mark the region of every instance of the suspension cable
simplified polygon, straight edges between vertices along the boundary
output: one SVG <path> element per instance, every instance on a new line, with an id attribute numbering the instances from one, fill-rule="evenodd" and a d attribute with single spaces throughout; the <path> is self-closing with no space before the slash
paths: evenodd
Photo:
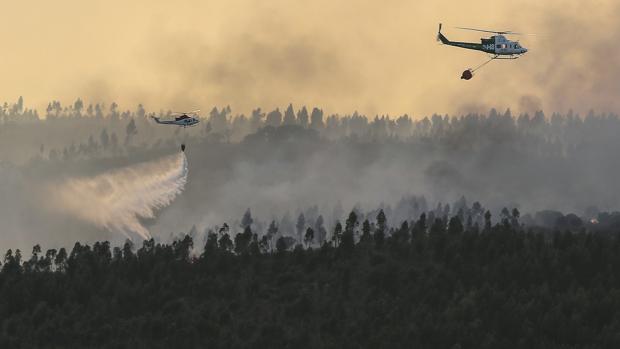
<path id="1" fill-rule="evenodd" d="M 497 56 L 495 56 L 493 57 L 481 64 L 475 68 L 474 69 L 470 69 L 470 70 L 472 73 L 481 68 L 493 60 L 497 58 Z"/>

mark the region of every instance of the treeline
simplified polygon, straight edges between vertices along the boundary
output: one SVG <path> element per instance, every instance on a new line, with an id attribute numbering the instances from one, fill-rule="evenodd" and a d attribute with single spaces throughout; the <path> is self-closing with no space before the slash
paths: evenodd
<path id="1" fill-rule="evenodd" d="M 472 113 L 458 116 L 440 115 L 413 117 L 406 114 L 394 116 L 386 115 L 365 116 L 356 112 L 349 114 L 328 114 L 318 107 L 295 107 L 290 104 L 285 108 L 268 111 L 257 108 L 247 115 L 233 112 L 229 106 L 219 108 L 215 107 L 201 115 L 203 122 L 184 136 L 196 139 L 208 139 L 212 142 L 240 142 L 262 129 L 283 127 L 313 130 L 323 138 L 332 140 L 347 138 L 370 141 L 397 139 L 401 141 L 437 141 L 448 147 L 464 146 L 471 152 L 490 143 L 515 143 L 520 146 L 535 148 L 542 152 L 554 155 L 579 154 L 583 147 L 614 141 L 614 137 L 620 132 L 620 119 L 614 114 L 588 112 L 585 116 L 574 113 L 545 115 L 541 110 L 532 115 L 525 113 L 513 115 L 509 109 L 503 112 L 492 109 L 485 115 Z M 0 126 L 11 127 L 12 134 L 25 127 L 34 134 L 39 126 L 47 131 L 45 142 L 40 144 L 40 156 L 52 159 L 66 159 L 84 156 L 108 155 L 118 153 L 128 147 L 157 147 L 170 140 L 171 128 L 154 126 L 149 116 L 168 118 L 174 116 L 170 110 L 148 111 L 141 103 L 132 110 L 128 109 L 123 110 L 114 102 L 107 104 L 99 103 L 86 105 L 80 98 L 72 104 L 63 106 L 59 101 L 51 101 L 42 116 L 34 109 L 26 108 L 22 97 L 15 103 L 4 103 L 0 108 Z M 67 137 L 66 132 L 67 128 L 72 130 L 71 137 Z M 173 138 L 179 136 L 176 131 Z"/>
<path id="2" fill-rule="evenodd" d="M 351 212 L 357 221 L 362 222 L 366 232 L 372 235 L 377 231 L 379 222 L 383 220 L 386 226 L 388 221 L 406 223 L 410 226 L 415 226 L 416 220 L 409 217 L 422 217 L 430 223 L 438 219 L 447 225 L 451 216 L 457 217 L 466 230 L 478 232 L 485 227 L 501 222 L 508 222 L 516 227 L 549 230 L 580 232 L 593 232 L 620 231 L 620 212 L 609 212 L 599 211 L 594 207 L 590 207 L 581 218 L 572 212 L 567 214 L 554 210 L 544 210 L 522 215 L 518 208 L 509 209 L 505 207 L 498 211 L 498 215 L 494 218 L 491 211 L 478 202 L 468 203 L 464 196 L 452 203 L 439 203 L 432 209 L 423 196 L 405 196 L 394 205 L 385 205 L 381 208 L 365 211 L 357 207 Z M 284 249 L 289 249 L 299 244 L 306 248 L 311 247 L 316 248 L 328 243 L 337 244 L 338 234 L 342 232 L 341 217 L 346 217 L 346 212 L 338 205 L 330 212 L 324 215 L 316 205 L 300 211 L 294 220 L 288 212 L 280 218 L 275 218 L 270 221 L 263 221 L 252 216 L 251 210 L 247 209 L 240 219 L 233 220 L 231 225 L 225 223 L 221 226 L 208 227 L 201 234 L 194 225 L 187 234 L 194 239 L 205 241 L 213 236 L 217 236 L 218 241 L 227 236 L 221 243 L 226 245 L 226 240 L 248 229 L 257 233 L 260 250 L 264 252 L 273 252 L 277 243 Z M 388 236 L 394 235 L 397 230 L 393 227 L 383 229 Z M 362 236 L 358 234 L 365 231 L 360 229 L 354 236 L 355 242 L 361 241 Z M 171 234 L 170 241 L 175 240 Z M 230 240 L 231 249 L 234 243 Z"/>
<path id="3" fill-rule="evenodd" d="M 70 252 L 64 249 L 43 251 L 36 245 L 27 260 L 17 251 L 7 251 L 0 275 L 0 346 L 10 348 L 55 347 L 215 348 L 220 347 L 405 348 L 617 348 L 620 344 L 620 278 L 616 277 L 620 262 L 620 239 L 617 228 L 595 232 L 522 228 L 516 209 L 492 225 L 489 211 L 484 213 L 483 226 L 470 225 L 458 216 L 429 218 L 426 214 L 395 227 L 389 227 L 383 210 L 372 220 L 361 220 L 353 210 L 343 224 L 336 224 L 330 238 L 317 247 L 292 246 L 283 235 L 274 240 L 259 237 L 249 225 L 233 237 L 225 225 L 219 232 L 210 232 L 203 249 L 187 235 L 167 245 L 145 240 L 140 248 L 128 241 L 124 246 L 112 248 L 108 242 L 98 242 L 91 246 L 77 243 Z M 309 241 L 316 232 L 309 227 L 304 236 Z"/>

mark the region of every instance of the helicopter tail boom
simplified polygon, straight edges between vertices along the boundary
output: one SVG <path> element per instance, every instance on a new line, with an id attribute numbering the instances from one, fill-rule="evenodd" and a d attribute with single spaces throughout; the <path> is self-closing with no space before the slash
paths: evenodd
<path id="1" fill-rule="evenodd" d="M 161 121 L 160 118 L 153 116 L 150 117 L 154 119 L 156 123 L 161 124 L 174 124 L 174 122 L 170 121 Z"/>
<path id="2" fill-rule="evenodd" d="M 442 44 L 468 49 L 480 51 L 487 52 L 482 44 L 478 43 L 464 42 L 451 41 L 441 33 L 441 30 L 442 26 L 440 22 L 437 38 Z"/>

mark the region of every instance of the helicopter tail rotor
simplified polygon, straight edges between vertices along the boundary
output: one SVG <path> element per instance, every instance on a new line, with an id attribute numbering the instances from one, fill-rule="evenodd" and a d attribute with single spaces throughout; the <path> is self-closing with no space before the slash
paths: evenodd
<path id="1" fill-rule="evenodd" d="M 437 41 L 438 41 L 444 44 L 449 44 L 450 42 L 441 32 L 442 27 L 442 23 L 439 23 L 439 25 L 437 37 Z"/>

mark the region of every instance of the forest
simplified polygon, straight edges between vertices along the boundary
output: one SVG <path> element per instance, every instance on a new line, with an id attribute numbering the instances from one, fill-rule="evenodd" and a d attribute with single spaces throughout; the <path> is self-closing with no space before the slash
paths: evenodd
<path id="1" fill-rule="evenodd" d="M 228 222 L 233 233 L 237 232 L 243 214 L 250 208 L 256 231 L 265 231 L 273 220 L 286 235 L 296 236 L 299 217 L 314 225 L 320 215 L 329 233 L 351 208 L 361 215 L 374 217 L 381 208 L 390 221 L 399 222 L 432 210 L 456 215 L 464 203 L 480 202 L 497 218 L 504 207 L 520 209 L 524 225 L 553 228 L 558 216 L 577 217 L 587 226 L 601 214 L 611 215 L 620 208 L 619 191 L 620 158 L 615 155 L 620 147 L 620 120 L 617 115 L 592 111 L 584 115 L 571 112 L 546 115 L 541 110 L 532 115 L 492 109 L 485 114 L 410 116 L 335 114 L 314 106 L 288 106 L 271 110 L 255 109 L 246 114 L 224 106 L 201 112 L 201 123 L 189 129 L 155 124 L 149 116 L 172 117 L 169 110 L 152 111 L 142 104 L 128 110 L 114 103 L 91 103 L 78 99 L 69 105 L 53 101 L 41 112 L 29 107 L 22 97 L 15 102 L 0 105 L 0 217 L 4 234 L 0 234 L 0 247 L 28 250 L 34 245 L 59 248 L 77 241 L 93 243 L 104 239 L 121 246 L 127 235 L 137 237 L 130 231 L 115 231 L 57 211 L 63 204 L 51 200 L 50 191 L 75 178 L 88 178 L 154 161 L 179 151 L 180 144 L 185 144 L 189 172 L 184 190 L 170 205 L 155 212 L 156 218 L 143 218 L 141 224 L 160 242 L 170 243 L 182 233 L 191 233 L 200 237 Z"/>
<path id="2" fill-rule="evenodd" d="M 67 106 L 53 100 L 43 114 L 26 107 L 23 99 L 0 106 L 0 248 L 5 254 L 0 266 L 0 348 L 202 348 L 293 347 L 316 348 L 616 348 L 620 346 L 619 288 L 620 244 L 619 180 L 620 119 L 614 114 L 520 114 L 492 109 L 486 114 L 410 116 L 330 115 L 318 107 L 292 107 L 267 111 L 257 108 L 246 116 L 227 107 L 212 108 L 195 128 L 159 127 L 149 116 L 171 117 L 171 111 L 123 110 L 116 104 L 87 104 L 80 99 Z M 119 185 L 125 193 L 164 191 L 148 204 L 125 197 L 96 206 L 96 197 L 82 195 L 84 187 L 96 182 L 95 196 Z M 68 208 L 53 193 L 76 190 L 77 207 Z M 157 186 L 148 184 L 164 176 Z M 181 155 L 179 144 L 188 146 Z"/>
<path id="3" fill-rule="evenodd" d="M 617 226 L 599 230 L 524 228 L 518 210 L 505 210 L 494 225 L 489 210 L 483 214 L 483 225 L 474 224 L 469 211 L 452 217 L 423 215 L 391 225 L 381 209 L 374 218 L 363 220 L 353 211 L 318 245 L 312 243 L 321 233 L 308 226 L 301 242 L 283 236 L 274 222 L 265 232 L 253 232 L 251 215 L 245 215 L 243 231 L 233 235 L 225 224 L 218 232 L 210 231 L 203 245 L 187 234 L 167 245 L 146 239 L 140 247 L 128 240 L 124 245 L 114 247 L 107 241 L 84 244 L 76 241 L 72 249 L 44 250 L 37 244 L 29 257 L 18 251 L 7 250 L 0 274 L 0 347 L 7 348 L 205 348 L 617 348 L 620 344 L 620 282 L 617 271 L 620 266 L 620 237 Z"/>

